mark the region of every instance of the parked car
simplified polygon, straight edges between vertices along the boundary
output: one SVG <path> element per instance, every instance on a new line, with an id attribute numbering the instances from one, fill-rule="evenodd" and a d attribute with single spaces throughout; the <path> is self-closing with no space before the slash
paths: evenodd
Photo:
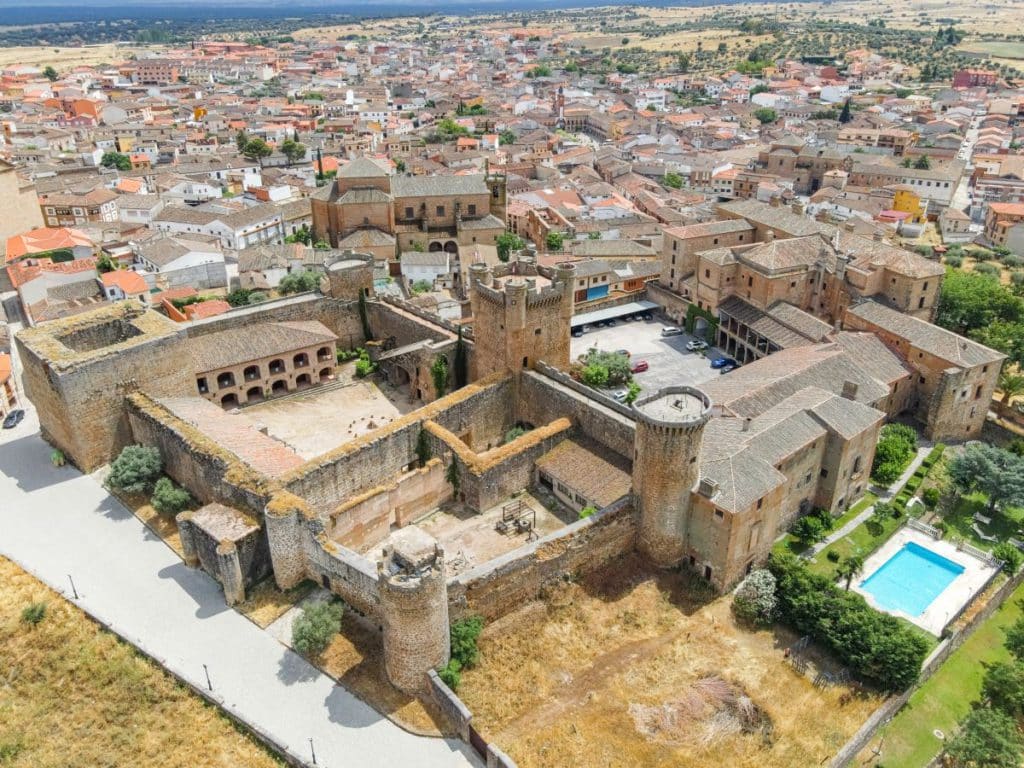
<path id="1" fill-rule="evenodd" d="M 661 331 L 661 337 L 667 337 L 681 335 L 683 334 L 683 329 L 677 327 L 673 327 L 663 327 Z"/>
<path id="2" fill-rule="evenodd" d="M 652 313 L 648 312 L 647 312 L 640 314 L 639 318 L 645 321 L 653 321 L 653 317 Z"/>
<path id="3" fill-rule="evenodd" d="M 613 318 L 606 321 L 606 326 L 611 327 L 613 327 L 617 325 L 617 320 Z"/>
<path id="4" fill-rule="evenodd" d="M 732 366 L 734 369 L 738 365 L 736 361 L 730 358 L 724 357 L 712 361 L 710 366 L 714 369 L 721 369 L 727 366 Z"/>
<path id="5" fill-rule="evenodd" d="M 626 356 L 624 357 L 630 358 L 631 354 L 628 350 L 624 349 L 618 349 L 620 350 L 616 350 L 616 354 Z"/>
<path id="6" fill-rule="evenodd" d="M 634 363 L 631 367 L 631 373 L 638 373 L 647 371 L 649 368 L 649 364 L 645 361 L 641 360 Z"/>
<path id="7" fill-rule="evenodd" d="M 574 337 L 581 337 L 584 333 L 584 327 L 576 327 L 572 329 L 571 334 Z"/>
<path id="8" fill-rule="evenodd" d="M 9 413 L 4 419 L 2 425 L 4 429 L 11 429 L 18 425 L 23 419 L 25 415 L 25 411 L 21 409 L 15 409 Z"/>
<path id="9" fill-rule="evenodd" d="M 686 348 L 690 351 L 697 351 L 706 350 L 709 346 L 707 342 L 700 340 L 694 340 L 687 343 Z"/>
<path id="10" fill-rule="evenodd" d="M 624 402 L 628 395 L 628 391 L 624 389 L 620 389 L 612 392 L 612 397 L 618 402 Z"/>
<path id="11" fill-rule="evenodd" d="M 725 374 L 730 372 L 736 369 L 737 365 L 730 363 L 720 368 L 720 374 Z"/>

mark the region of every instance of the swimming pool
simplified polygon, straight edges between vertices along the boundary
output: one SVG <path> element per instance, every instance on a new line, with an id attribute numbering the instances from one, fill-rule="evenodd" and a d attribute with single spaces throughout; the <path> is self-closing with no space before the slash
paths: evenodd
<path id="1" fill-rule="evenodd" d="M 911 617 L 920 616 L 937 597 L 963 572 L 965 568 L 914 542 L 908 542 L 860 584 L 860 589 L 871 596 L 878 607 L 884 610 L 899 611 Z"/>

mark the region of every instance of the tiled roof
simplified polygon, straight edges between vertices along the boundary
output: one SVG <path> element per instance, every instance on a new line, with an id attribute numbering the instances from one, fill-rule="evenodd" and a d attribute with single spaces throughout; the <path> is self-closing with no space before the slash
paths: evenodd
<path id="1" fill-rule="evenodd" d="M 232 366 L 262 358 L 285 354 L 307 347 L 336 340 L 336 336 L 324 325 L 316 321 L 299 322 L 259 323 L 198 336 L 190 341 L 189 350 L 195 363 L 195 369 L 200 372 L 210 371 Z"/>
<path id="2" fill-rule="evenodd" d="M 869 300 L 848 308 L 847 312 L 883 330 L 894 334 L 908 341 L 915 347 L 952 364 L 967 367 L 996 363 L 1005 359 L 1005 355 L 940 327 L 897 311 L 875 301 Z"/>
<path id="3" fill-rule="evenodd" d="M 566 439 L 535 461 L 537 468 L 601 508 L 612 503 L 629 492 L 632 484 L 628 462 L 617 454 L 585 439 Z"/>
<path id="4" fill-rule="evenodd" d="M 469 194 L 490 194 L 483 174 L 471 174 L 455 176 L 398 176 L 392 179 L 392 193 L 395 198 L 435 196 L 453 196 Z"/>

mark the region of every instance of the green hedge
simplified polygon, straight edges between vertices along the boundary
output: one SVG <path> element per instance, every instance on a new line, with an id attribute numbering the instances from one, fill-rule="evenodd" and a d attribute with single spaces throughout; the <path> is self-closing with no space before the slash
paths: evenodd
<path id="1" fill-rule="evenodd" d="M 806 633 L 828 648 L 846 665 L 860 677 L 887 690 L 904 690 L 916 681 L 928 650 L 928 644 L 923 637 L 896 618 L 872 609 L 859 594 L 842 589 L 825 576 L 812 573 L 793 555 L 772 553 L 767 566 L 776 578 L 780 620 L 802 633 Z"/>

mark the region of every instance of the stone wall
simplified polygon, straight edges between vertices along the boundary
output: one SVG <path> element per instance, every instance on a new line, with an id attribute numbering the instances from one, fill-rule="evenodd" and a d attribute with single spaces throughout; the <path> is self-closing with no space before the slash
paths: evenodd
<path id="1" fill-rule="evenodd" d="M 473 444 L 497 444 L 512 422 L 511 380 L 500 377 L 493 377 L 465 387 L 404 416 L 373 432 L 358 438 L 308 462 L 282 478 L 282 482 L 289 491 L 306 500 L 316 512 L 327 513 L 354 495 L 379 485 L 381 478 L 394 477 L 405 471 L 417 460 L 416 445 L 424 421 L 432 420 Z"/>
<path id="2" fill-rule="evenodd" d="M 584 573 L 598 569 L 611 559 L 632 550 L 636 534 L 636 520 L 630 497 L 625 497 L 593 515 L 453 577 L 448 583 L 449 613 L 452 621 L 478 614 L 491 622 L 537 597 L 544 585 L 570 574 Z"/>
<path id="3" fill-rule="evenodd" d="M 455 338 L 455 333 L 442 326 L 440 318 L 432 318 L 424 312 L 414 310 L 407 306 L 400 306 L 379 301 L 367 302 L 367 316 L 375 339 L 384 340 L 394 337 L 398 347 L 425 339 L 437 342 Z"/>
<path id="4" fill-rule="evenodd" d="M 435 457 L 424 466 L 400 476 L 393 484 L 378 486 L 363 494 L 350 499 L 331 513 L 332 525 L 329 529 L 329 538 L 353 549 L 362 550 L 385 539 L 393 526 L 402 527 L 408 524 L 424 513 L 437 507 L 451 496 L 451 486 L 445 481 L 443 463 Z"/>
<path id="5" fill-rule="evenodd" d="M 574 381 L 566 375 L 539 363 L 536 371 L 523 371 L 520 377 L 516 420 L 536 424 L 546 424 L 560 417 L 566 417 L 585 435 L 628 459 L 632 459 L 635 430 L 635 423 L 630 409 Z"/>
<path id="6" fill-rule="evenodd" d="M 430 435 L 431 447 L 435 454 L 445 454 L 447 463 L 454 461 L 458 467 L 460 482 L 460 498 L 474 511 L 483 512 L 531 484 L 536 461 L 569 435 L 573 425 L 566 419 L 557 419 L 550 424 L 527 432 L 509 443 L 477 454 L 450 431 L 432 421 L 424 422 L 424 428 Z"/>
<path id="7" fill-rule="evenodd" d="M 193 497 L 205 503 L 215 502 L 261 514 L 273 490 L 268 480 L 193 426 L 174 415 L 147 394 L 136 392 L 127 397 L 127 420 L 132 441 L 158 448 L 167 474 L 189 491 Z"/>
<path id="8" fill-rule="evenodd" d="M 349 605 L 375 621 L 381 621 L 380 596 L 375 565 L 357 553 L 329 540 L 321 534 L 313 534 L 308 528 L 304 540 L 304 552 L 308 577 L 341 597 Z"/>

